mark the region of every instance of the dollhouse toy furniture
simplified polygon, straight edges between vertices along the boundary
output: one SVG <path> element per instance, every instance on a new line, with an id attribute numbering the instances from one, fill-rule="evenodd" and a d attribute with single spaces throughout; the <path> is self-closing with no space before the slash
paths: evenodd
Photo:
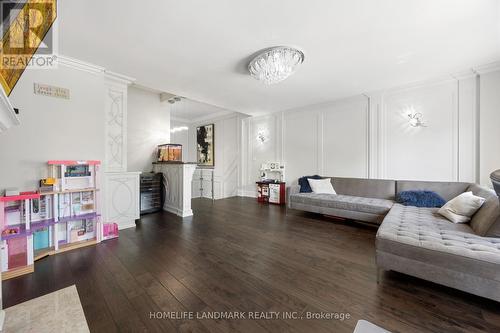
<path id="1" fill-rule="evenodd" d="M 268 203 L 281 205 L 285 204 L 286 190 L 286 182 L 268 181 L 259 181 L 261 182 L 256 182 L 257 186 L 257 201 L 260 203 Z"/>
<path id="2" fill-rule="evenodd" d="M 281 205 L 285 204 L 286 190 L 286 183 L 283 181 L 285 176 L 285 166 L 279 162 L 268 162 L 262 164 L 260 170 L 260 181 L 256 182 L 257 186 L 257 199 L 259 203 L 269 203 Z"/>
<path id="3" fill-rule="evenodd" d="M 62 252 L 81 247 L 95 244 L 101 240 L 102 233 L 98 210 L 98 173 L 100 161 L 53 160 L 48 162 L 50 177 L 56 180 L 52 191 L 43 191 L 40 195 L 38 211 L 31 212 L 34 217 L 32 228 L 36 231 L 34 244 L 35 252 L 35 260 L 50 254 Z"/>
<path id="4" fill-rule="evenodd" d="M 2 279 L 8 279 L 24 274 L 34 272 L 34 261 L 50 255 L 98 243 L 103 240 L 118 237 L 118 225 L 114 223 L 101 223 L 98 203 L 99 179 L 98 175 L 100 161 L 81 161 L 66 160 L 48 162 L 50 178 L 41 181 L 41 192 L 24 192 L 17 195 L 0 197 L 0 223 L 2 247 L 1 253 L 2 259 Z"/>
<path id="5" fill-rule="evenodd" d="M 102 240 L 106 240 L 116 238 L 118 237 L 118 232 L 119 234 L 118 228 L 118 224 L 116 223 L 103 223 L 102 230 Z"/>
<path id="6" fill-rule="evenodd" d="M 284 181 L 285 177 L 285 167 L 282 163 L 278 162 L 269 162 L 261 164 L 260 173 L 260 180 L 262 181 L 275 180 L 280 181 Z"/>
<path id="7" fill-rule="evenodd" d="M 8 196 L 0 197 L 0 226 L 1 232 L 2 280 L 8 279 L 25 274 L 33 272 L 34 268 L 33 261 L 33 236 L 31 226 L 31 214 L 32 202 L 39 199 L 39 194 L 35 192 L 24 192 L 14 196 Z"/>

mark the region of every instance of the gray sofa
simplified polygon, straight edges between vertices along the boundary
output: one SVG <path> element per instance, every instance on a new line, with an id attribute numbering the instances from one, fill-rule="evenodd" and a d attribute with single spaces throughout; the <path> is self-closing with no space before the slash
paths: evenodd
<path id="1" fill-rule="evenodd" d="M 500 211 L 498 198 L 494 191 L 476 184 L 455 182 L 433 182 L 382 180 L 332 177 L 332 184 L 337 194 L 299 193 L 299 186 L 289 187 L 288 200 L 289 208 L 380 224 L 376 237 L 376 260 L 379 270 L 393 270 L 494 300 L 500 301 Z M 468 224 L 454 224 L 437 213 L 438 208 L 422 208 L 402 205 L 395 202 L 396 193 L 408 190 L 431 190 L 442 196 L 445 200 L 449 200 L 466 191 L 471 191 L 487 200 Z"/>

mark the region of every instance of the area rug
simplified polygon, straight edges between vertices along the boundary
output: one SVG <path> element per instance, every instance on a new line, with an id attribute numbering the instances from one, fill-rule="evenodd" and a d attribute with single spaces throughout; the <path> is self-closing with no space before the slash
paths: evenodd
<path id="1" fill-rule="evenodd" d="M 75 285 L 51 293 L 19 304 L 5 309 L 5 321 L 3 333 L 9 333 L 32 332 L 40 333 L 65 332 L 89 332 L 89 330 L 77 290 Z"/>
<path id="2" fill-rule="evenodd" d="M 380 327 L 368 321 L 364 320 L 358 320 L 357 324 L 353 333 L 391 333 L 391 332 Z"/>

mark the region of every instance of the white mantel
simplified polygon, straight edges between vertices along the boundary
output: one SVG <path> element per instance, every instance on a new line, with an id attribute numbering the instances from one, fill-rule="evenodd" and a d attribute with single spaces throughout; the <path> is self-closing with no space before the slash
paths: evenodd
<path id="1" fill-rule="evenodd" d="M 161 172 L 163 175 L 163 181 L 166 192 L 163 209 L 167 211 L 182 217 L 192 216 L 193 214 L 191 207 L 191 185 L 194 172 L 196 168 L 196 163 L 185 163 L 181 162 L 177 163 L 170 163 L 153 163 L 153 172 Z"/>

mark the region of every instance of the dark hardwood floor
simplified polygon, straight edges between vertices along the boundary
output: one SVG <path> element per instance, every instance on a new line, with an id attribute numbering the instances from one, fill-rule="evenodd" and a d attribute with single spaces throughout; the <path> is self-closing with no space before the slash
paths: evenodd
<path id="1" fill-rule="evenodd" d="M 365 319 L 394 332 L 500 332 L 500 303 L 491 301 L 393 272 L 385 273 L 381 284 L 377 284 L 374 256 L 375 228 L 351 222 L 345 222 L 275 206 L 258 205 L 253 199 L 231 198 L 213 202 L 205 199 L 193 200 L 194 217 L 183 220 L 171 214 L 159 213 L 144 216 L 135 228 L 121 231 L 119 239 L 38 260 L 33 274 L 3 282 L 4 307 L 8 307 L 62 288 L 76 284 L 88 324 L 92 332 L 175 332 L 352 332 L 358 319 Z M 212 313 L 216 311 L 241 312 L 248 317 L 250 312 L 285 313 L 303 316 L 307 314 L 343 313 L 351 315 L 346 320 L 296 319 L 178 319 L 151 318 L 151 313 L 174 312 L 179 316 L 184 312 L 194 312 L 194 316 Z"/>

